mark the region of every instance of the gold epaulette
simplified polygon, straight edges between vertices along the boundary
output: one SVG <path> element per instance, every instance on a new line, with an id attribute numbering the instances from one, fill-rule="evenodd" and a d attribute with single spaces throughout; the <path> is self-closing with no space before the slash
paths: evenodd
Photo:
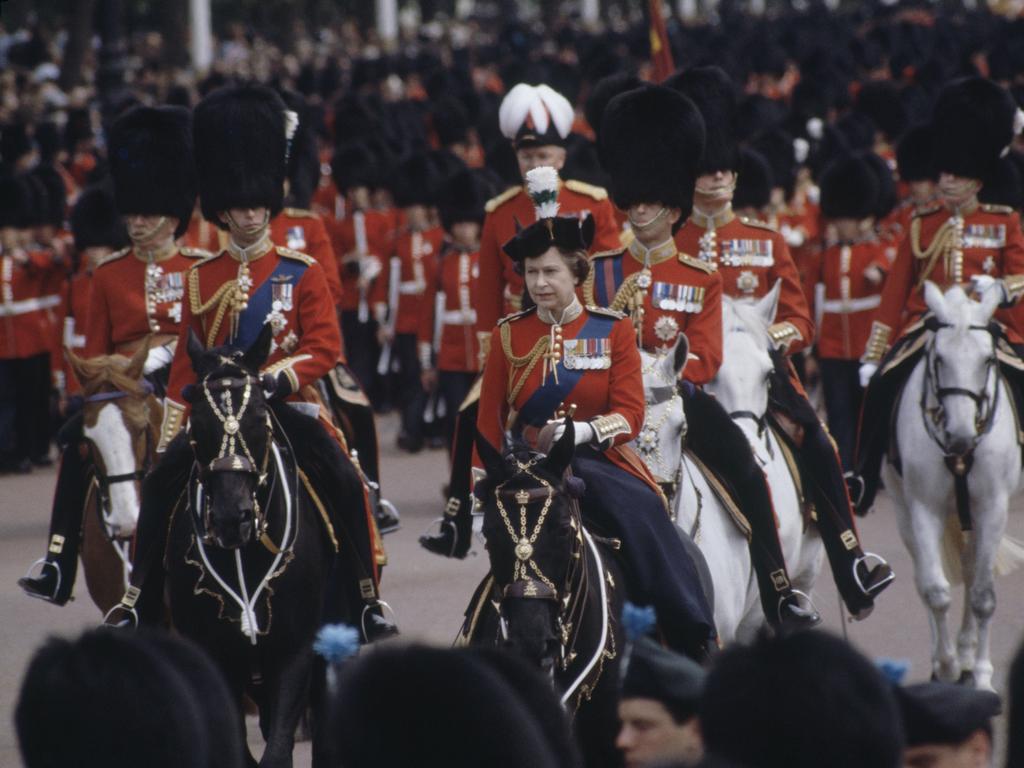
<path id="1" fill-rule="evenodd" d="M 628 248 L 635 239 L 635 233 L 631 228 L 621 230 L 619 234 L 619 239 L 621 247 L 624 249 Z"/>
<path id="2" fill-rule="evenodd" d="M 749 226 L 774 232 L 778 231 L 777 229 L 767 222 L 756 219 L 741 216 L 739 218 L 742 223 Z"/>
<path id="3" fill-rule="evenodd" d="M 934 205 L 919 211 L 915 211 L 912 216 L 913 219 L 920 218 L 930 215 L 942 210 L 943 206 L 939 205 Z"/>
<path id="4" fill-rule="evenodd" d="M 683 253 L 678 253 L 678 260 L 679 262 L 709 274 L 714 273 L 717 269 L 717 265 L 714 263 L 695 258 Z"/>
<path id="5" fill-rule="evenodd" d="M 276 251 L 280 256 L 302 262 L 307 266 L 312 266 L 316 261 L 314 258 L 306 254 L 281 246 L 276 246 Z"/>
<path id="6" fill-rule="evenodd" d="M 586 307 L 587 311 L 600 316 L 610 317 L 614 319 L 622 319 L 627 316 L 623 313 L 609 308 L 601 307 L 592 304 L 588 304 Z"/>
<path id="7" fill-rule="evenodd" d="M 178 250 L 181 255 L 191 258 L 207 259 L 215 255 L 207 250 L 193 247 L 180 247 Z"/>
<path id="8" fill-rule="evenodd" d="M 294 218 L 310 218 L 314 219 L 319 218 L 316 213 L 308 209 L 289 207 L 285 207 L 282 212 L 288 216 Z"/>
<path id="9" fill-rule="evenodd" d="M 498 320 L 498 326 L 511 322 L 535 312 L 536 307 L 531 307 L 531 308 L 510 314 Z"/>
<path id="10" fill-rule="evenodd" d="M 625 249 L 621 247 L 591 254 L 589 258 L 592 260 L 595 259 L 615 256 L 623 254 Z"/>
<path id="11" fill-rule="evenodd" d="M 1013 213 L 1014 209 L 1010 206 L 986 203 L 981 203 L 980 208 L 983 212 L 996 214 L 1009 215 Z"/>
<path id="12" fill-rule="evenodd" d="M 566 180 L 564 183 L 565 187 L 574 192 L 588 196 L 597 201 L 602 201 L 608 199 L 608 193 L 604 188 L 576 180 Z"/>
<path id="13" fill-rule="evenodd" d="M 523 190 L 523 186 L 514 186 L 509 188 L 502 193 L 487 201 L 485 205 L 485 213 L 491 213 L 502 205 L 515 197 L 519 192 Z"/>
<path id="14" fill-rule="evenodd" d="M 124 257 L 132 251 L 132 246 L 127 247 L 119 250 L 105 256 L 98 262 L 97 267 L 100 267 Z"/>

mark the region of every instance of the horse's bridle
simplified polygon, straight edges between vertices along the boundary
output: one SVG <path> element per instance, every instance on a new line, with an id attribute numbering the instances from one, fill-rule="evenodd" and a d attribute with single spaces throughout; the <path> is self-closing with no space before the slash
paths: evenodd
<path id="1" fill-rule="evenodd" d="M 512 581 L 502 589 L 502 598 L 549 600 L 554 602 L 558 610 L 558 627 L 563 669 L 567 668 L 575 658 L 574 648 L 585 599 L 587 580 L 583 538 L 577 499 L 570 497 L 570 524 L 574 531 L 573 550 L 570 554 L 570 566 L 565 583 L 560 590 L 543 572 L 533 558 L 534 546 L 542 530 L 553 501 L 559 492 L 549 482 L 531 471 L 539 456 L 524 464 L 517 461 L 518 472 L 514 477 L 529 476 L 539 484 L 540 488 L 526 489 L 505 489 L 506 481 L 495 488 L 494 495 L 499 516 L 515 545 L 516 560 L 513 567 Z M 537 503 L 544 504 L 532 531 L 528 531 L 526 516 L 528 506 Z M 513 502 L 519 507 L 519 533 L 516 528 L 503 502 L 503 498 Z M 503 633 L 508 629 L 498 603 L 498 614 Z"/>
<path id="2" fill-rule="evenodd" d="M 205 483 L 215 473 L 238 473 L 253 476 L 256 480 L 252 493 L 254 516 L 254 526 L 258 536 L 265 530 L 264 509 L 259 502 L 259 492 L 267 485 L 272 433 L 272 425 L 268 414 L 266 420 L 267 444 L 260 463 L 256 461 L 241 430 L 241 423 L 251 400 L 252 388 L 262 386 L 258 377 L 239 369 L 240 376 L 216 375 L 209 374 L 202 379 L 199 386 L 203 396 L 222 428 L 221 441 L 217 456 L 203 466 L 197 461 L 199 479 Z M 204 533 L 210 535 L 210 519 L 211 512 L 208 495 L 204 495 L 204 509 L 195 511 L 202 516 Z M 236 410 L 232 395 L 233 391 L 242 389 L 241 401 Z M 216 402 L 215 394 L 220 394 L 220 405 Z M 192 445 L 194 454 L 197 446 L 193 439 Z"/>
<path id="3" fill-rule="evenodd" d="M 131 482 L 142 482 L 151 468 L 151 458 L 153 454 L 153 437 L 148 427 L 145 431 L 146 441 L 146 447 L 142 467 L 131 472 L 112 475 L 108 475 L 100 463 L 93 454 L 93 472 L 96 482 L 100 513 L 102 522 L 102 509 L 109 509 L 110 501 L 110 486 L 120 483 Z M 115 390 L 106 392 L 98 392 L 83 398 L 83 404 L 103 403 L 127 398 L 135 394 L 122 390 Z M 153 389 L 151 384 L 143 378 L 141 382 L 143 389 L 141 396 L 145 397 L 152 394 Z M 92 447 L 92 440 L 87 441 Z"/>
<path id="4" fill-rule="evenodd" d="M 972 453 L 983 436 L 989 432 L 994 422 L 995 400 L 994 396 L 998 382 L 997 358 L 993 344 L 993 353 L 985 361 L 985 379 L 980 392 L 960 387 L 943 387 L 939 377 L 938 360 L 935 356 L 935 334 L 939 329 L 953 327 L 947 323 L 942 323 L 932 316 L 926 323 L 926 327 L 934 333 L 926 348 L 925 371 L 920 404 L 926 431 L 946 456 L 966 456 Z M 951 451 L 947 444 L 944 424 L 945 416 L 944 399 L 952 396 L 961 396 L 970 398 L 976 405 L 975 432 L 970 448 L 962 453 Z M 967 330 L 984 331 L 990 333 L 994 340 L 1001 332 L 991 324 L 986 326 L 970 325 Z M 928 401 L 930 395 L 937 405 L 930 407 Z"/>

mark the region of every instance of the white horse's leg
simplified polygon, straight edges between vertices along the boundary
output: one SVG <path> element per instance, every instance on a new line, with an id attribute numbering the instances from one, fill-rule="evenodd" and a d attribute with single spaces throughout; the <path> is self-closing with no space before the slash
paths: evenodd
<path id="1" fill-rule="evenodd" d="M 990 635 L 991 621 L 996 605 L 994 585 L 995 557 L 1006 526 L 1008 505 L 1008 497 L 1002 492 L 987 499 L 986 514 L 975 516 L 975 529 L 971 540 L 974 564 L 973 578 L 968 584 L 967 599 L 976 629 L 973 665 L 974 685 L 980 689 L 992 690 L 993 667 L 990 655 Z"/>
<path id="2" fill-rule="evenodd" d="M 919 595 L 928 608 L 932 637 L 932 655 L 933 675 L 943 681 L 954 681 L 960 676 L 952 638 L 948 627 L 947 616 L 951 601 L 951 591 L 950 584 L 943 569 L 941 557 L 941 544 L 944 528 L 944 519 L 919 501 L 919 495 L 904 491 L 908 499 L 908 506 L 900 521 L 900 533 L 914 561 L 915 580 Z"/>

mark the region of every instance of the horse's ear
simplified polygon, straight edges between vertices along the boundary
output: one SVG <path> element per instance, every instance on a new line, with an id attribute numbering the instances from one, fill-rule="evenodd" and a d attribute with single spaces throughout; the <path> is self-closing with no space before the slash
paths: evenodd
<path id="1" fill-rule="evenodd" d="M 673 368 L 675 375 L 677 379 L 682 373 L 687 363 L 690 349 L 688 338 L 684 333 L 680 332 L 677 338 L 672 358 L 673 362 Z"/>
<path id="2" fill-rule="evenodd" d="M 152 334 L 148 334 L 134 353 L 125 369 L 125 375 L 132 380 L 138 380 L 142 377 L 145 364 L 150 348 L 152 338 Z"/>
<path id="3" fill-rule="evenodd" d="M 244 354 L 243 363 L 250 371 L 259 371 L 269 356 L 273 337 L 273 329 L 270 323 L 265 323 L 257 338 Z"/>
<path id="4" fill-rule="evenodd" d="M 561 477 L 573 458 L 575 446 L 575 426 L 571 418 L 564 419 L 565 429 L 562 435 L 552 446 L 545 461 L 546 468 L 557 477 Z"/>
<path id="5" fill-rule="evenodd" d="M 475 440 L 478 455 L 483 463 L 488 476 L 493 480 L 501 476 L 504 470 L 505 463 L 500 452 L 492 446 L 490 442 L 477 430 Z"/>
<path id="6" fill-rule="evenodd" d="M 774 322 L 778 307 L 782 282 L 779 278 L 768 293 L 756 302 L 755 306 L 759 315 L 761 316 L 766 326 Z"/>
<path id="7" fill-rule="evenodd" d="M 203 355 L 206 351 L 199 338 L 191 327 L 188 329 L 187 346 L 187 352 L 190 358 L 192 365 L 194 371 L 199 372 L 201 362 Z"/>
<path id="8" fill-rule="evenodd" d="M 927 306 L 941 323 L 948 323 L 947 310 L 945 298 L 940 288 L 933 282 L 929 280 L 924 283 L 924 296 Z"/>

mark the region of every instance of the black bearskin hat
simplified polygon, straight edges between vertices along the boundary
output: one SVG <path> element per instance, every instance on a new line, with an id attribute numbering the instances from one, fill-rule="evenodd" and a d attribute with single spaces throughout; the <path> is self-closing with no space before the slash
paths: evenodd
<path id="1" fill-rule="evenodd" d="M 82 251 L 88 248 L 105 246 L 115 250 L 125 246 L 129 241 L 122 219 L 117 210 L 112 192 L 104 185 L 95 185 L 85 189 L 79 196 L 71 212 L 70 223 L 76 249 Z"/>
<path id="2" fill-rule="evenodd" d="M 449 147 L 454 144 L 465 143 L 468 139 L 470 124 L 465 108 L 458 99 L 449 96 L 438 101 L 431 109 L 431 121 L 441 147 Z"/>
<path id="3" fill-rule="evenodd" d="M 302 95 L 290 90 L 283 90 L 281 96 L 288 109 L 297 114 L 299 122 L 291 143 L 288 162 L 287 175 L 289 183 L 288 203 L 296 208 L 308 209 L 320 180 L 320 166 L 318 142 L 318 129 L 321 116 L 317 108 L 308 104 Z"/>
<path id="4" fill-rule="evenodd" d="M 562 171 L 565 178 L 581 181 L 605 189 L 610 186 L 610 181 L 599 157 L 599 150 L 596 143 L 579 134 L 572 134 L 568 140 L 566 158 Z"/>
<path id="5" fill-rule="evenodd" d="M 979 202 L 1008 206 L 1015 209 L 1020 210 L 1024 201 L 1024 186 L 1022 186 L 1022 158 L 1018 153 L 1012 152 L 1007 156 L 1002 158 L 998 161 L 995 171 L 983 180 L 983 185 L 978 195 Z"/>
<path id="6" fill-rule="evenodd" d="M 375 156 L 368 146 L 358 141 L 337 146 L 332 157 L 332 177 L 337 188 L 342 194 L 353 188 L 359 187 L 376 188 L 380 183 L 380 170 Z"/>
<path id="7" fill-rule="evenodd" d="M 774 178 L 771 166 L 766 158 L 760 152 L 748 147 L 741 150 L 739 166 L 736 185 L 732 201 L 733 208 L 738 209 L 751 208 L 761 210 L 769 204 L 774 183 Z"/>
<path id="8" fill-rule="evenodd" d="M 821 213 L 825 218 L 834 219 L 846 218 L 860 220 L 874 215 L 878 202 L 879 182 L 875 172 L 863 155 L 846 155 L 832 160 L 823 170 L 820 180 L 820 201 Z"/>
<path id="9" fill-rule="evenodd" d="M 600 131 L 604 165 L 611 178 L 611 194 L 617 206 L 624 210 L 637 203 L 660 203 L 671 208 L 680 208 L 686 217 L 691 210 L 693 190 L 705 145 L 705 123 L 695 104 L 676 91 L 661 86 L 647 85 L 615 96 L 606 107 Z"/>
<path id="10" fill-rule="evenodd" d="M 896 185 L 892 170 L 887 161 L 874 152 L 867 152 L 863 156 L 874 173 L 878 184 L 878 190 L 873 215 L 879 220 L 883 219 L 895 208 L 899 201 Z"/>
<path id="11" fill-rule="evenodd" d="M 984 179 L 995 171 L 998 160 L 1020 129 L 1022 117 L 1013 99 L 1006 90 L 988 79 L 979 77 L 967 77 L 944 86 L 933 111 L 933 147 L 936 170 L 971 179 Z"/>
<path id="12" fill-rule="evenodd" d="M 286 176 L 288 145 L 286 107 L 281 98 L 271 89 L 259 86 L 239 86 L 219 89 L 209 94 L 197 105 L 194 115 L 194 130 L 196 157 L 199 173 L 200 198 L 203 215 L 209 221 L 225 229 L 217 214 L 233 208 L 250 208 L 267 207 L 272 219 L 283 208 L 283 187 Z"/>
<path id="13" fill-rule="evenodd" d="M 438 188 L 437 207 L 443 227 L 450 232 L 453 224 L 466 221 L 473 221 L 483 224 L 486 202 L 497 193 L 495 176 L 487 170 L 464 168 L 447 178 Z"/>
<path id="14" fill-rule="evenodd" d="M 45 188 L 46 198 L 46 204 L 44 210 L 40 211 L 40 218 L 42 223 L 58 227 L 63 227 L 65 221 L 67 210 L 66 189 L 64 181 L 57 169 L 51 165 L 40 165 L 34 168 L 31 172 Z"/>
<path id="15" fill-rule="evenodd" d="M 855 109 L 871 119 L 877 129 L 891 142 L 896 142 L 906 129 L 908 121 L 907 111 L 901 99 L 899 88 L 892 81 L 871 81 L 863 85 L 856 96 Z"/>
<path id="16" fill-rule="evenodd" d="M 896 149 L 897 167 L 900 179 L 905 182 L 936 180 L 938 175 L 932 155 L 933 140 L 930 125 L 920 125 L 911 128 L 905 133 L 899 142 Z"/>
<path id="17" fill-rule="evenodd" d="M 600 139 L 599 134 L 605 111 L 611 100 L 619 94 L 632 90 L 641 86 L 642 82 L 636 75 L 630 72 L 618 72 L 601 79 L 593 85 L 584 105 L 584 113 L 587 121 L 597 138 L 598 145 L 600 145 Z"/>
<path id="18" fill-rule="evenodd" d="M 190 113 L 184 107 L 137 107 L 124 114 L 112 124 L 107 138 L 109 162 L 114 185 L 116 203 L 121 214 L 174 216 L 180 221 L 174 235 L 179 238 L 187 229 L 194 206 L 197 191 L 196 166 L 193 154 Z"/>
<path id="19" fill-rule="evenodd" d="M 736 170 L 739 158 L 734 125 L 737 102 L 736 88 L 724 70 L 716 66 L 702 66 L 674 74 L 664 84 L 691 99 L 702 115 L 706 131 L 704 154 L 699 166 L 698 175 L 708 174 L 725 170 Z"/>
<path id="20" fill-rule="evenodd" d="M 21 227 L 24 220 L 28 215 L 28 210 L 31 205 L 31 197 L 29 189 L 13 174 L 0 173 L 0 228 L 14 228 Z"/>
<path id="21" fill-rule="evenodd" d="M 395 205 L 402 208 L 418 205 L 430 206 L 435 204 L 437 186 L 440 181 L 436 162 L 427 154 L 422 152 L 409 155 L 399 162 L 393 172 L 393 178 L 390 185 Z"/>

